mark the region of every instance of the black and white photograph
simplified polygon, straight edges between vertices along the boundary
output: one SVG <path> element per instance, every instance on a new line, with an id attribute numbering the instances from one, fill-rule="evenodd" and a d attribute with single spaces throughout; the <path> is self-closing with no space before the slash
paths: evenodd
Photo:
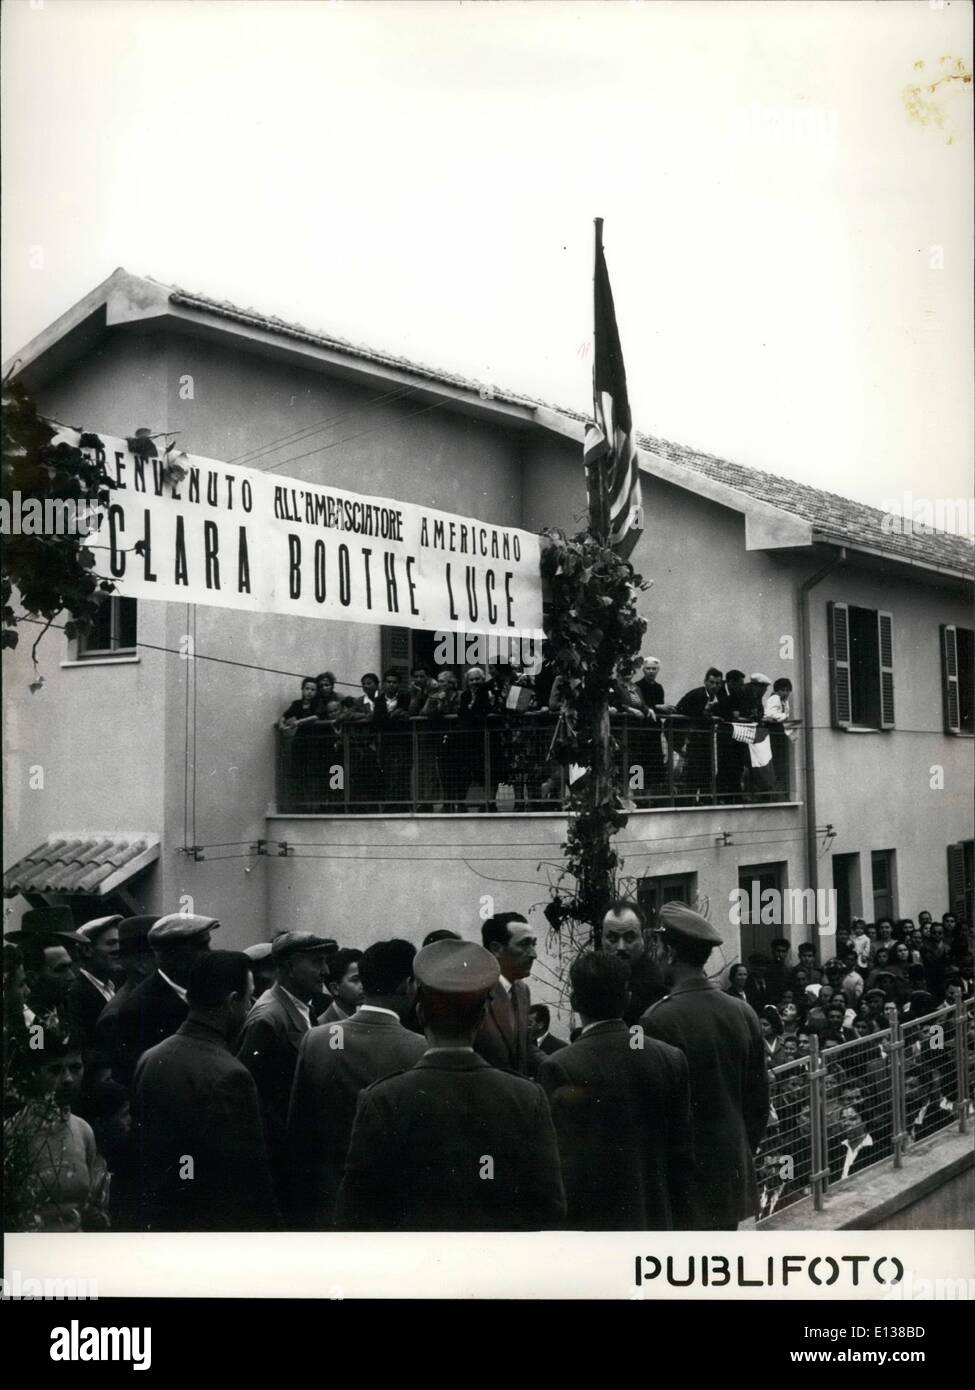
<path id="1" fill-rule="evenodd" d="M 79 1281 L 68 1297 L 390 1298 L 812 1299 L 969 1300 L 975 1297 L 975 968 L 973 962 L 975 679 L 972 283 L 972 6 L 948 0 L 542 0 L 280 0 L 10 0 L 3 6 L 3 1098 L 4 1298 L 49 1298 L 48 1281 Z M 104 1357 L 67 1310 L 51 1359 Z M 845 1360 L 919 1359 L 865 1335 Z M 387 1236 L 410 1277 L 378 1257 Z"/>

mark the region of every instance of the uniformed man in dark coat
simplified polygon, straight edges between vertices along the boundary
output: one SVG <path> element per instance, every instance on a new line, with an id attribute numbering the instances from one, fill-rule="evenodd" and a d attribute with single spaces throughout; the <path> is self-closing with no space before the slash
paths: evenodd
<path id="1" fill-rule="evenodd" d="M 464 941 L 441 941 L 421 950 L 414 962 L 419 1014 L 429 1047 L 413 1067 L 372 1084 L 360 1096 L 338 1206 L 339 1224 L 345 1228 L 396 1231 L 514 1231 L 558 1228 L 566 1212 L 556 1139 L 545 1094 L 537 1084 L 510 1071 L 494 1069 L 472 1046 L 488 997 L 498 982 L 498 960 L 484 948 Z"/>
<path id="2" fill-rule="evenodd" d="M 577 958 L 570 969 L 571 1005 L 583 1023 L 579 1038 L 572 1044 L 544 1060 L 538 1080 L 548 1094 L 557 1134 L 568 1208 L 566 1226 L 570 1229 L 603 1230 L 656 1230 L 693 1229 L 691 1198 L 693 1159 L 688 1063 L 680 1050 L 638 1032 L 635 1039 L 622 1017 L 627 997 L 629 969 L 623 958 L 590 951 Z"/>
<path id="3" fill-rule="evenodd" d="M 667 903 L 660 912 L 663 941 L 673 981 L 670 994 L 649 1009 L 640 1021 L 646 1035 L 677 1047 L 687 1058 L 690 1077 L 695 1162 L 694 1191 L 696 1229 L 735 1229 L 740 1221 L 756 1214 L 757 1190 L 753 1156 L 764 1136 L 768 1122 L 769 1100 L 765 1053 L 757 1016 L 747 1003 L 726 994 L 704 975 L 704 966 L 721 936 L 703 916 L 681 903 Z"/>
<path id="4" fill-rule="evenodd" d="M 130 1087 L 138 1060 L 144 1052 L 175 1032 L 187 1017 L 186 986 L 191 968 L 199 953 L 210 950 L 210 934 L 220 926 L 217 919 L 196 914 L 175 913 L 161 917 L 149 931 L 147 939 L 156 959 L 155 972 L 132 991 L 113 1014 L 109 1031 L 96 1028 L 96 1046 L 110 1048 L 112 1076 L 122 1084 Z"/>
<path id="5" fill-rule="evenodd" d="M 144 1231 L 240 1231 L 273 1229 L 279 1222 L 255 1085 L 249 1071 L 234 1057 L 230 1044 L 238 1035 L 253 1001 L 253 979 L 248 958 L 241 952 L 211 951 L 197 955 L 187 981 L 188 1016 L 175 1033 L 147 1051 L 137 1065 L 133 1088 L 132 1174 L 136 1190 L 133 1199 L 136 1229 Z"/>

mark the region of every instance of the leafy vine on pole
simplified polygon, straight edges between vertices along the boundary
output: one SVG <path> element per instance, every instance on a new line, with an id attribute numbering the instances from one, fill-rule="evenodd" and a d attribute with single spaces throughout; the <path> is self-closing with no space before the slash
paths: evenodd
<path id="1" fill-rule="evenodd" d="M 564 843 L 565 867 L 554 887 L 545 914 L 554 930 L 575 945 L 597 937 L 600 918 L 614 896 L 619 858 L 612 842 L 616 833 L 626 825 L 630 803 L 620 777 L 618 747 L 610 732 L 608 710 L 616 681 L 628 681 L 636 670 L 646 623 L 637 610 L 637 593 L 650 587 L 629 562 L 587 530 L 571 537 L 558 528 L 543 530 L 542 573 L 547 589 L 546 638 L 542 655 L 553 667 L 560 701 L 560 719 L 552 751 L 553 757 L 587 771 L 568 787 L 568 828 Z"/>

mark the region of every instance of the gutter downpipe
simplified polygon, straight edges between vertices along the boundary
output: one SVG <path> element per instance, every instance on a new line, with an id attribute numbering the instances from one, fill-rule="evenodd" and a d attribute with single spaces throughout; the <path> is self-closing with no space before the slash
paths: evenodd
<path id="1" fill-rule="evenodd" d="M 806 849 L 806 868 L 807 886 L 816 894 L 818 890 L 816 781 L 814 738 L 812 661 L 809 610 L 809 592 L 835 569 L 846 561 L 846 546 L 841 546 L 826 565 L 801 583 L 798 590 L 798 607 L 802 682 L 803 686 L 803 745 L 805 769 Z"/>

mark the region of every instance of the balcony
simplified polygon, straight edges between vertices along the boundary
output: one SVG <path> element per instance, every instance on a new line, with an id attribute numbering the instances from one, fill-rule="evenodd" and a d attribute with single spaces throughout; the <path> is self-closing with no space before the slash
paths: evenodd
<path id="1" fill-rule="evenodd" d="M 556 714 L 542 712 L 490 717 L 476 728 L 453 716 L 435 722 L 422 718 L 406 718 L 381 728 L 371 724 L 320 721 L 291 732 L 277 731 L 276 813 L 287 815 L 415 815 L 429 813 L 564 813 L 571 779 L 585 770 L 568 766 L 562 748 L 564 728 Z M 613 756 L 630 799 L 637 810 L 690 809 L 697 807 L 779 805 L 794 801 L 794 749 L 791 739 L 778 727 L 770 730 L 771 762 L 762 769 L 751 768 L 748 743 L 735 741 L 732 726 L 715 721 L 700 723 L 668 715 L 656 723 L 615 716 L 611 722 Z"/>

